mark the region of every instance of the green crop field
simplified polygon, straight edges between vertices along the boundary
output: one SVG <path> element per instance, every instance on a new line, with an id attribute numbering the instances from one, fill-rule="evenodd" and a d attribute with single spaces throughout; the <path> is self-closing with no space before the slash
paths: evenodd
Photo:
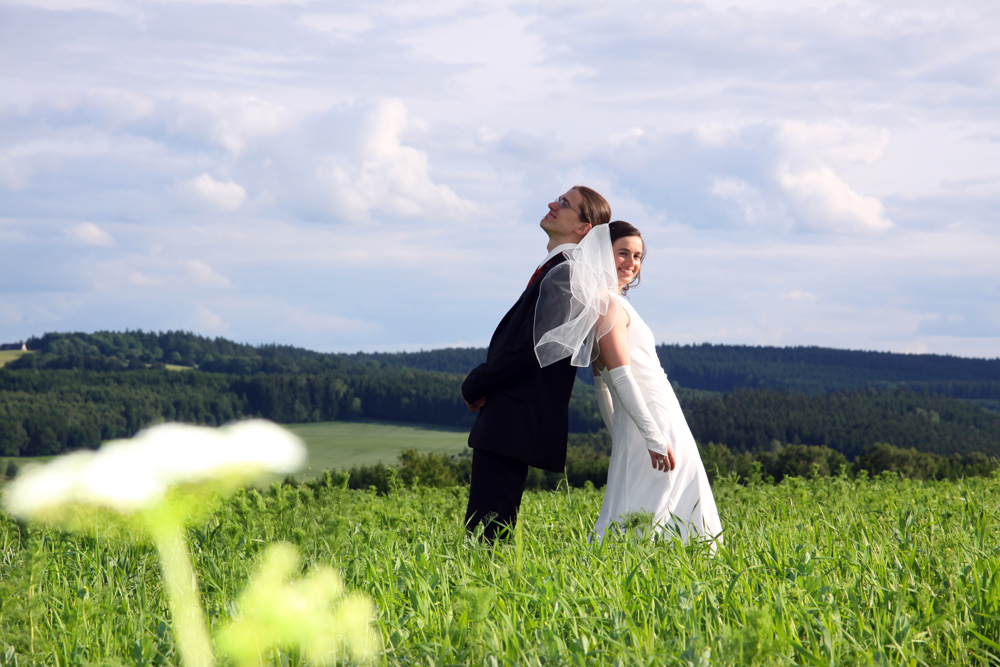
<path id="1" fill-rule="evenodd" d="M 314 477 L 324 470 L 348 469 L 355 466 L 376 464 L 380 462 L 390 465 L 396 463 L 399 453 L 407 449 L 415 449 L 423 454 L 430 453 L 456 454 L 467 450 L 468 430 L 445 427 L 383 422 L 359 421 L 355 422 L 326 422 L 284 425 L 306 443 L 308 451 L 307 463 L 298 479 L 306 480 Z M 8 461 L 12 461 L 20 468 L 29 463 L 43 463 L 54 458 L 51 456 L 38 457 L 12 457 L 0 460 L 0 487 Z"/>
<path id="2" fill-rule="evenodd" d="M 309 567 L 328 564 L 341 572 L 348 590 L 365 594 L 372 603 L 382 645 L 378 665 L 996 665 L 1000 654 L 1000 480 L 922 483 L 883 476 L 875 480 L 838 478 L 790 479 L 778 485 L 717 483 L 716 492 L 726 539 L 713 557 L 705 544 L 654 543 L 632 534 L 595 543 L 589 539 L 602 494 L 593 488 L 526 493 L 516 539 L 492 549 L 463 535 L 466 489 L 397 488 L 385 497 L 323 483 L 240 492 L 189 533 L 208 625 L 215 629 L 234 613 L 233 602 L 266 544 L 281 540 L 298 545 Z M 153 548 L 103 537 L 77 537 L 54 530 L 16 523 L 0 512 L 0 663 L 11 665 L 175 665 L 179 662 Z M 304 665 L 300 653 L 286 650 L 266 657 L 270 664 Z"/>
<path id="3" fill-rule="evenodd" d="M 415 449 L 422 453 L 437 453 L 454 454 L 467 450 L 468 430 L 437 426 L 380 422 L 336 422 L 326 422 L 284 425 L 305 441 L 309 452 L 305 475 L 310 477 L 325 469 L 342 469 L 381 462 L 389 465 L 395 463 L 400 452 L 406 449 Z"/>
<path id="4" fill-rule="evenodd" d="M 17 359 L 26 354 L 32 353 L 20 350 L 4 350 L 0 352 L 0 368 L 8 363 Z"/>
<path id="5" fill-rule="evenodd" d="M 187 371 L 194 370 L 193 367 L 170 364 L 165 364 L 165 369 L 173 371 Z"/>

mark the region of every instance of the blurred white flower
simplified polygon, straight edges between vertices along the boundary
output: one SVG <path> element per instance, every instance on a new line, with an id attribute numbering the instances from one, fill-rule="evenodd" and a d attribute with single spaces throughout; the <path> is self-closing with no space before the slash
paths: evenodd
<path id="1" fill-rule="evenodd" d="M 12 515 L 26 519 L 44 518 L 71 505 L 86 505 L 127 514 L 160 504 L 171 488 L 186 485 L 211 485 L 216 482 L 234 485 L 251 483 L 264 475 L 292 473 L 305 461 L 305 446 L 294 434 L 268 421 L 252 420 L 217 429 L 175 423 L 160 425 L 140 432 L 133 439 L 109 442 L 96 452 L 76 452 L 55 459 L 47 464 L 28 466 L 7 488 L 3 503 Z"/>
<path id="2" fill-rule="evenodd" d="M 79 452 L 59 457 L 47 464 L 29 467 L 7 487 L 3 503 L 11 514 L 23 519 L 45 521 L 70 530 L 113 529 L 124 528 L 124 537 L 134 537 L 132 528 L 151 537 L 157 548 L 181 663 L 187 667 L 214 667 L 212 648 L 197 590 L 197 581 L 184 526 L 213 507 L 209 500 L 266 476 L 295 472 L 305 461 L 306 449 L 298 436 L 268 421 L 250 420 L 217 429 L 179 424 L 164 424 L 142 431 L 130 440 L 109 442 L 96 452 Z M 298 645 L 315 663 L 324 663 L 345 655 L 365 659 L 374 655 L 375 645 L 370 629 L 371 603 L 361 595 L 345 594 L 338 574 L 329 568 L 321 568 L 298 582 L 289 581 L 299 562 L 297 553 L 288 546 L 272 549 L 259 573 L 243 593 L 241 620 L 230 625 L 224 636 L 227 650 L 240 665 L 258 664 L 263 646 Z"/>
<path id="3" fill-rule="evenodd" d="M 301 560 L 296 549 L 289 544 L 275 544 L 270 546 L 239 600 L 237 617 L 223 627 L 217 635 L 218 646 L 240 667 L 253 667 L 269 663 L 266 658 L 276 646 L 299 646 L 311 664 L 332 664 L 349 655 L 356 661 L 364 661 L 373 657 L 377 648 L 376 636 L 370 626 L 372 619 L 372 602 L 358 593 L 345 593 L 339 574 L 330 567 L 319 567 L 297 581 L 291 578 L 300 569 Z"/>

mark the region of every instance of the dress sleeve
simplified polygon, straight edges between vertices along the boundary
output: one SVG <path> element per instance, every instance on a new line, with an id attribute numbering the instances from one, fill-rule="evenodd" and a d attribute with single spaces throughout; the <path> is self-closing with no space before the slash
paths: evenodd
<path id="1" fill-rule="evenodd" d="M 609 376 L 623 408 L 629 415 L 635 423 L 646 442 L 648 449 L 659 454 L 666 454 L 668 450 L 668 441 L 653 418 L 646 405 L 639 386 L 631 372 L 631 367 L 626 365 L 617 367 L 609 371 Z"/>

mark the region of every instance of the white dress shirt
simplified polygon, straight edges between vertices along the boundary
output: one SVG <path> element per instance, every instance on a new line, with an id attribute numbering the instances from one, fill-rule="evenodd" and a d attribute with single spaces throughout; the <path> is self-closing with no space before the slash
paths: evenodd
<path id="1" fill-rule="evenodd" d="M 559 254 L 565 251 L 572 250 L 578 245 L 574 243 L 566 243 L 557 246 L 547 254 L 543 261 L 539 263 L 538 268 L 542 267 L 544 265 Z"/>

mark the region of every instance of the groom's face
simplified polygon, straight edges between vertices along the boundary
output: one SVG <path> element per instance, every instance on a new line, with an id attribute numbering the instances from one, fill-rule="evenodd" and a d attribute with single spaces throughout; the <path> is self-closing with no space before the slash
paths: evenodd
<path id="1" fill-rule="evenodd" d="M 583 201 L 582 195 L 575 189 L 571 189 L 548 204 L 549 211 L 541 221 L 539 225 L 551 235 L 560 236 L 569 236 L 583 223 L 579 215 Z"/>

